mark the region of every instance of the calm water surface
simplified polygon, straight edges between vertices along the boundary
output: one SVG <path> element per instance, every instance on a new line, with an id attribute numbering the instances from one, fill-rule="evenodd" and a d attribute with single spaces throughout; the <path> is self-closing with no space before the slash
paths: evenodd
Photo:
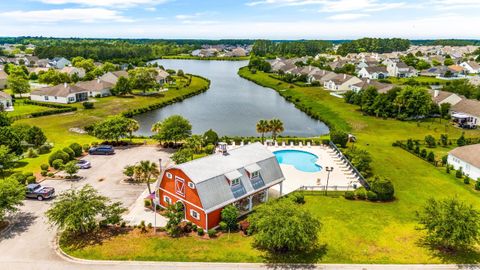
<path id="1" fill-rule="evenodd" d="M 207 92 L 187 99 L 182 102 L 136 116 L 134 117 L 140 124 L 139 135 L 152 135 L 150 129 L 153 124 L 175 114 L 181 115 L 189 120 L 192 124 L 194 134 L 201 134 L 212 127 L 219 135 L 238 136 L 259 136 L 255 129 L 256 123 L 261 119 L 279 118 L 283 121 L 285 130 L 281 135 L 298 136 L 317 136 L 328 133 L 329 129 L 323 122 L 314 120 L 299 110 L 292 104 L 287 102 L 277 93 L 271 89 L 262 87 L 242 78 L 237 75 L 238 69 L 249 63 L 245 61 L 213 61 L 164 59 L 166 60 L 157 60 L 158 64 L 170 69 L 181 69 L 188 73 L 200 75 L 211 80 L 211 86 Z"/>

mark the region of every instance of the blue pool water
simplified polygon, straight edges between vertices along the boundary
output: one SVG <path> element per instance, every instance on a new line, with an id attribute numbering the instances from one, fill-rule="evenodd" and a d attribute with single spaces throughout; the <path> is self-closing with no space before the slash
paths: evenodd
<path id="1" fill-rule="evenodd" d="M 309 152 L 298 150 L 280 150 L 273 152 L 277 159 L 280 164 L 286 164 L 293 165 L 297 169 L 301 171 L 308 172 L 316 172 L 321 171 L 322 167 L 315 164 L 319 157 Z"/>

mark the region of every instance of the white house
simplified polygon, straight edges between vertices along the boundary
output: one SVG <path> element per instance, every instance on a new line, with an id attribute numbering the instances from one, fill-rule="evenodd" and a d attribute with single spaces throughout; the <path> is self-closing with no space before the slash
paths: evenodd
<path id="1" fill-rule="evenodd" d="M 468 99 L 463 99 L 451 107 L 451 115 L 454 121 L 458 123 L 461 127 L 468 128 L 475 128 L 480 125 L 480 101 Z"/>
<path id="2" fill-rule="evenodd" d="M 70 85 L 66 83 L 50 87 L 46 87 L 35 90 L 31 92 L 30 96 L 31 100 L 37 101 L 50 102 L 61 103 L 65 104 L 84 101 L 88 99 L 89 91 L 81 88 L 75 85 Z"/>
<path id="3" fill-rule="evenodd" d="M 123 77 L 128 78 L 128 72 L 123 70 L 118 71 L 108 72 L 106 73 L 100 77 L 100 80 L 111 83 L 111 84 L 115 85 L 120 77 Z"/>
<path id="4" fill-rule="evenodd" d="M 71 66 L 71 62 L 67 59 L 62 57 L 57 57 L 50 60 L 49 65 L 57 69 L 62 69 L 67 66 Z"/>
<path id="5" fill-rule="evenodd" d="M 417 70 L 412 67 L 407 66 L 406 64 L 400 61 L 397 62 L 390 59 L 386 59 L 383 63 L 385 65 L 390 77 L 408 78 L 418 76 L 418 74 Z"/>
<path id="6" fill-rule="evenodd" d="M 7 84 L 8 75 L 5 71 L 1 70 L 0 71 L 0 89 L 5 89 Z"/>
<path id="7" fill-rule="evenodd" d="M 361 78 L 376 79 L 383 79 L 389 76 L 389 72 L 387 71 L 386 67 L 382 66 L 374 66 L 370 67 L 365 67 L 361 68 L 359 72 L 358 71 L 358 76 Z"/>
<path id="8" fill-rule="evenodd" d="M 476 62 L 472 61 L 467 61 L 469 62 L 463 62 L 459 65 L 468 73 L 471 73 L 469 74 L 476 73 L 474 74 L 480 73 L 480 64 Z"/>
<path id="9" fill-rule="evenodd" d="M 449 152 L 447 162 L 451 165 L 457 170 L 461 168 L 465 175 L 467 175 L 474 180 L 478 180 L 480 177 L 480 144 L 476 144 L 472 145 L 469 145 L 456 148 Z"/>
<path id="10" fill-rule="evenodd" d="M 86 73 L 84 69 L 82 68 L 73 67 L 69 66 L 64 66 L 60 71 L 60 72 L 68 74 L 70 76 L 74 75 L 75 73 L 78 78 L 82 78 L 85 77 Z"/>
<path id="11" fill-rule="evenodd" d="M 111 95 L 111 89 L 115 86 L 112 83 L 100 80 L 101 79 L 95 79 L 97 80 L 86 81 L 82 81 L 75 84 L 75 86 L 87 92 L 90 97 L 96 97 L 98 96 L 102 97 Z"/>
<path id="12" fill-rule="evenodd" d="M 157 71 L 158 75 L 156 77 L 156 81 L 161 85 L 162 85 L 167 82 L 167 78 L 171 75 L 169 73 L 164 70 L 159 68 Z"/>
<path id="13" fill-rule="evenodd" d="M 13 111 L 13 104 L 12 97 L 8 94 L 2 91 L 0 91 L 0 103 L 2 106 L 3 110 L 8 111 Z"/>
<path id="14" fill-rule="evenodd" d="M 334 91 L 346 92 L 346 91 L 350 90 L 351 86 L 357 83 L 361 82 L 361 80 L 357 77 L 345 74 L 336 74 L 338 75 L 329 80 L 324 82 L 324 86 L 327 90 Z"/>

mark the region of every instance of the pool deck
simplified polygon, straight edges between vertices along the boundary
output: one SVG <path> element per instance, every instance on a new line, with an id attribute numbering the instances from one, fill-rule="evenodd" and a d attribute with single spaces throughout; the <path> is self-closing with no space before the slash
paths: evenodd
<path id="1" fill-rule="evenodd" d="M 283 146 L 280 145 L 276 146 L 267 146 L 268 149 L 273 152 L 281 150 L 299 150 L 309 152 L 317 156 L 318 156 L 317 164 L 321 166 L 322 170 L 318 172 L 306 172 L 296 169 L 293 165 L 285 164 L 280 164 L 280 166 L 285 178 L 282 188 L 282 195 L 290 193 L 303 187 L 310 187 L 316 190 L 322 190 L 327 183 L 328 172 L 324 169 L 328 166 L 334 168 L 330 175 L 328 183 L 328 190 L 354 190 L 353 185 L 360 187 L 361 185 L 352 171 L 336 154 L 333 149 L 328 146 L 295 146 L 291 145 Z M 271 188 L 279 193 L 280 187 L 277 185 Z M 235 148 L 235 146 L 229 146 L 229 148 Z"/>

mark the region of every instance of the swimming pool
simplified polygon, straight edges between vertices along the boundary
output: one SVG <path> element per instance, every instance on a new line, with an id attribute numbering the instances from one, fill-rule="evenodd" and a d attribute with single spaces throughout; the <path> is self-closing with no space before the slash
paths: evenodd
<path id="1" fill-rule="evenodd" d="M 286 164 L 293 165 L 297 169 L 304 172 L 317 172 L 323 168 L 315 163 L 319 157 L 309 152 L 298 150 L 280 150 L 273 152 L 280 164 Z"/>

